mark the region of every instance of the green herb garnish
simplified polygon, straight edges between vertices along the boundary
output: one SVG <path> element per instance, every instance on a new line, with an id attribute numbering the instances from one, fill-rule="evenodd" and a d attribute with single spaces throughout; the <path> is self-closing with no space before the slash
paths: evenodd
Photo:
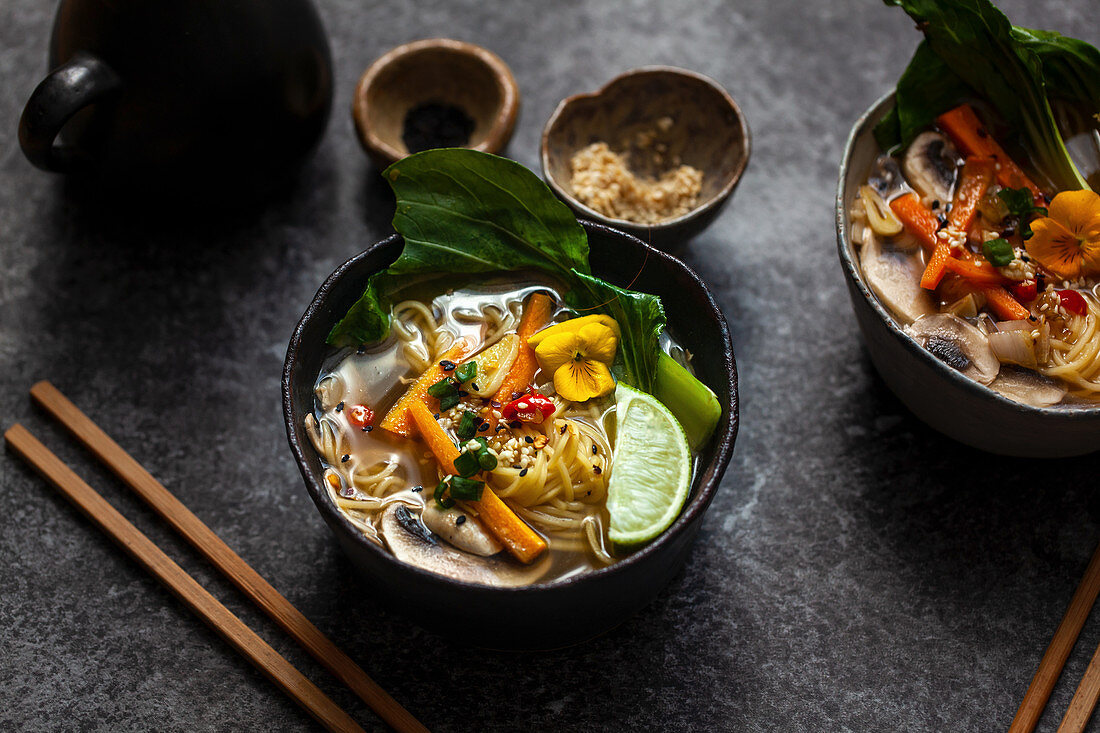
<path id="1" fill-rule="evenodd" d="M 434 499 L 441 508 L 446 509 L 452 508 L 455 504 L 454 499 L 445 496 L 445 491 L 447 493 L 449 481 L 453 481 L 455 477 L 447 477 L 438 484 L 434 492 Z"/>
<path id="2" fill-rule="evenodd" d="M 1014 249 L 1010 242 L 1002 238 L 983 242 L 982 250 L 985 257 L 994 267 L 1005 267 L 1015 259 L 1015 254 Z"/>
<path id="3" fill-rule="evenodd" d="M 1007 188 L 997 192 L 997 196 L 1004 204 L 1011 214 L 1019 218 L 1021 236 L 1025 239 L 1031 238 L 1032 232 L 1030 225 L 1030 221 L 1033 215 L 1045 217 L 1048 213 L 1047 207 L 1034 206 L 1034 199 L 1031 191 L 1026 188 L 1015 189 Z"/>
<path id="4" fill-rule="evenodd" d="M 455 476 L 450 478 L 450 494 L 455 499 L 470 501 L 479 501 L 485 485 L 483 481 Z"/>
<path id="5" fill-rule="evenodd" d="M 477 363 L 473 361 L 469 361 L 457 368 L 454 374 L 455 379 L 460 383 L 465 383 L 470 381 L 477 376 Z"/>
<path id="6" fill-rule="evenodd" d="M 453 461 L 456 470 L 461 477 L 469 477 L 481 471 L 477 453 L 467 449 L 460 453 Z"/>
<path id="7" fill-rule="evenodd" d="M 456 434 L 459 439 L 463 441 L 467 441 L 473 437 L 476 433 L 480 420 L 474 412 L 467 410 L 463 414 L 456 429 Z"/>
<path id="8" fill-rule="evenodd" d="M 427 392 L 429 395 L 437 398 L 442 398 L 448 395 L 457 394 L 458 390 L 457 386 L 454 381 L 449 378 L 445 378 L 428 387 Z"/>
<path id="9" fill-rule="evenodd" d="M 457 391 L 453 393 L 445 395 L 439 399 L 440 406 L 440 410 L 445 412 L 453 408 L 459 404 L 461 399 Z"/>

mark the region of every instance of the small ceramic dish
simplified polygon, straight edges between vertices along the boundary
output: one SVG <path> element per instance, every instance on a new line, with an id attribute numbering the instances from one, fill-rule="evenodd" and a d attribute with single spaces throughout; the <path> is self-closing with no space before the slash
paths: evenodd
<path id="1" fill-rule="evenodd" d="M 397 234 L 383 240 L 340 266 L 323 284 L 295 330 L 288 349 L 282 381 L 284 417 L 289 443 L 313 501 L 348 557 L 365 578 L 373 594 L 410 619 L 446 636 L 454 636 L 454 629 L 479 628 L 478 644 L 494 648 L 550 649 L 575 644 L 609 630 L 652 600 L 684 563 L 731 456 L 738 425 L 737 379 L 730 334 L 724 317 L 704 283 L 679 260 L 651 248 L 633 236 L 590 222 L 582 222 L 589 237 L 592 273 L 624 287 L 637 275 L 633 287 L 662 297 L 672 333 L 693 356 L 698 378 L 714 389 L 724 412 L 712 438 L 700 451 L 691 494 L 675 523 L 650 544 L 609 566 L 551 582 L 517 587 L 494 587 L 463 582 L 401 562 L 390 553 L 366 538 L 335 506 L 323 484 L 323 466 L 302 428 L 304 417 L 313 410 L 315 380 L 330 349 L 323 343 L 330 329 L 361 294 L 368 277 L 392 263 L 402 250 L 402 240 Z M 561 622 L 566 618 L 585 620 L 582 624 Z"/>
<path id="2" fill-rule="evenodd" d="M 657 247 L 673 251 L 705 228 L 717 216 L 739 182 L 750 156 L 751 140 L 747 123 L 734 98 L 712 79 L 697 73 L 672 67 L 654 66 L 627 71 L 596 92 L 568 97 L 560 103 L 544 127 L 541 144 L 541 162 L 544 178 L 557 195 L 580 215 L 626 231 Z M 681 163 L 703 172 L 702 189 L 696 207 L 687 213 L 650 226 L 604 215 L 580 202 L 573 193 L 571 159 L 575 152 L 595 142 L 606 142 L 613 151 L 626 154 L 631 171 L 652 179 Z M 649 150 L 655 144 L 663 145 L 660 163 L 655 164 Z M 638 148 L 639 134 L 646 143 L 644 152 Z"/>
<path id="3" fill-rule="evenodd" d="M 941 361 L 910 337 L 870 290 L 851 239 L 849 211 L 880 150 L 873 136 L 874 125 L 894 106 L 894 96 L 892 92 L 876 102 L 854 125 L 848 139 L 839 175 L 836 205 L 837 249 L 847 282 L 851 301 L 872 362 L 887 385 L 916 416 L 935 429 L 963 443 L 998 454 L 1026 457 L 1059 457 L 1085 454 L 1100 449 L 1100 407 L 1080 406 L 1035 407 L 1018 403 L 967 377 Z"/>
<path id="4" fill-rule="evenodd" d="M 518 87 L 510 69 L 497 55 L 477 45 L 455 40 L 438 38 L 410 42 L 392 49 L 369 66 L 360 79 L 353 98 L 352 113 L 361 144 L 376 165 L 381 169 L 410 153 L 402 137 L 407 113 L 423 104 L 435 103 L 458 107 L 473 121 L 473 129 L 465 147 L 493 154 L 503 149 L 511 137 L 519 110 L 520 96 Z"/>

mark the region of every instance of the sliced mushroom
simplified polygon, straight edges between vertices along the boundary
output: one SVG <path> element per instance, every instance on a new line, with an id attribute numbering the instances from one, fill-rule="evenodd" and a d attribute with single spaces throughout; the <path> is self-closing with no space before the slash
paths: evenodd
<path id="1" fill-rule="evenodd" d="M 1004 365 L 1001 369 L 997 377 L 990 385 L 992 389 L 1006 397 L 1020 403 L 1038 407 L 1045 407 L 1060 403 L 1068 391 L 1055 381 L 1031 370 L 1011 365 Z"/>
<path id="2" fill-rule="evenodd" d="M 884 200 L 889 201 L 902 193 L 906 190 L 904 177 L 896 159 L 888 155 L 882 155 L 877 158 L 868 178 L 868 183 Z"/>
<path id="3" fill-rule="evenodd" d="M 502 545 L 484 529 L 483 525 L 476 519 L 457 507 L 443 509 L 433 502 L 429 502 L 420 515 L 423 522 L 431 532 L 458 548 L 475 555 L 486 557 L 498 554 L 503 550 Z"/>
<path id="4" fill-rule="evenodd" d="M 496 586 L 518 586 L 534 582 L 547 572 L 550 562 L 550 553 L 545 553 L 541 560 L 530 566 L 523 566 L 502 557 L 479 557 L 451 547 L 432 536 L 421 523 L 413 510 L 398 502 L 389 506 L 381 513 L 380 530 L 387 546 L 397 559 L 419 568 L 465 582 Z"/>
<path id="5" fill-rule="evenodd" d="M 341 401 L 345 399 L 346 387 L 342 377 L 334 373 L 324 377 L 317 386 L 315 392 L 323 411 L 328 411 L 332 409 Z"/>
<path id="6" fill-rule="evenodd" d="M 973 325 L 951 314 L 937 313 L 917 320 L 905 329 L 918 343 L 943 362 L 972 379 L 983 384 L 990 384 L 998 374 L 1000 363 L 989 343 L 988 337 Z"/>
<path id="7" fill-rule="evenodd" d="M 866 232 L 866 241 L 860 252 L 860 264 L 869 286 L 885 307 L 896 315 L 904 326 L 919 318 L 936 313 L 936 307 L 928 291 L 921 288 L 919 283 L 925 267 L 917 254 L 884 248 L 880 240 L 872 233 Z"/>
<path id="8" fill-rule="evenodd" d="M 925 203 L 935 209 L 941 209 L 951 202 L 956 179 L 958 163 L 958 154 L 953 144 L 940 133 L 929 131 L 917 136 L 910 145 L 905 154 L 902 166 L 908 183 L 919 193 Z"/>

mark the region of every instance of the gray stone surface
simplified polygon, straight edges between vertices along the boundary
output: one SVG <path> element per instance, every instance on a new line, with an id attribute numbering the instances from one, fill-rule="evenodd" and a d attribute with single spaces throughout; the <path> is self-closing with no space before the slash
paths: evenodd
<path id="1" fill-rule="evenodd" d="M 124 201 L 114 212 L 89 212 L 77 206 L 60 182 L 31 168 L 18 151 L 15 131 L 20 107 L 43 72 L 52 7 L 37 0 L 5 0 L 0 18 L 0 424 L 26 423 L 159 544 L 369 728 L 380 728 L 372 714 L 275 629 L 30 404 L 25 391 L 37 379 L 51 379 L 427 725 L 436 730 L 980 730 L 1006 728 L 1100 535 L 1095 458 L 1048 462 L 993 458 L 951 443 L 909 416 L 873 372 L 855 327 L 834 253 L 832 209 L 836 171 L 848 126 L 900 73 L 918 38 L 902 12 L 868 0 L 795 0 L 529 3 L 326 0 L 320 4 L 335 51 L 337 97 L 327 136 L 294 192 L 235 222 L 128 226 Z M 420 631 L 364 593 L 308 499 L 284 441 L 278 380 L 288 334 L 320 282 L 337 264 L 387 232 L 392 202 L 357 147 L 348 110 L 355 80 L 368 63 L 397 42 L 444 34 L 488 45 L 510 63 L 526 96 L 510 154 L 534 167 L 541 125 L 562 96 L 591 89 L 634 65 L 670 62 L 719 79 L 740 101 L 755 133 L 753 161 L 729 210 L 691 246 L 687 259 L 718 292 L 733 331 L 742 380 L 742 429 L 734 458 L 686 568 L 650 607 L 608 635 L 583 646 L 547 654 L 489 654 Z M 16 459 L 0 457 L 0 730 L 307 730 L 316 725 Z M 1035 3 L 1005 0 L 1006 9 L 1022 25 L 1059 28 L 1100 42 L 1100 11 L 1094 0 Z M 1042 721 L 1052 730 L 1100 637 L 1100 623 L 1091 620 Z"/>

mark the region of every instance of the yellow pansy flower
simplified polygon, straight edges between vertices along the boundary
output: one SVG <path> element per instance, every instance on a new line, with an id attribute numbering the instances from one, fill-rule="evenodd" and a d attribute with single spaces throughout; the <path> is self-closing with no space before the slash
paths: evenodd
<path id="1" fill-rule="evenodd" d="M 1069 280 L 1074 280 L 1082 276 L 1100 273 L 1100 195 L 1088 189 L 1075 191 L 1065 191 L 1056 195 L 1050 205 L 1048 216 L 1038 218 L 1031 223 L 1033 234 L 1025 243 L 1026 250 L 1032 259 L 1057 276 Z"/>
<path id="2" fill-rule="evenodd" d="M 528 343 L 535 346 L 535 353 L 541 368 L 552 375 L 556 392 L 568 401 L 581 402 L 610 393 L 615 386 L 609 367 L 615 356 L 619 338 L 618 323 L 605 316 L 588 316 L 557 324 L 531 337 Z"/>

